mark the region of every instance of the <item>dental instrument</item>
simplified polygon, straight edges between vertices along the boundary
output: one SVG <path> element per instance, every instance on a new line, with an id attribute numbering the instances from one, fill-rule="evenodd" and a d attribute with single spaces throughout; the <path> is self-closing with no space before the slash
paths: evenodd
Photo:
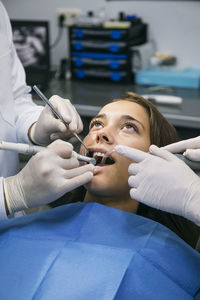
<path id="1" fill-rule="evenodd" d="M 101 164 L 105 164 L 106 159 L 111 155 L 111 153 L 115 152 L 114 148 L 113 150 L 110 151 L 104 154 L 104 156 L 102 158 Z"/>
<path id="2" fill-rule="evenodd" d="M 1 141 L 0 144 L 0 150 L 8 150 L 17 152 L 22 154 L 29 155 L 33 155 L 40 151 L 44 150 L 45 148 L 46 147 L 32 145 L 19 143 L 14 143 Z M 95 158 L 91 157 L 84 156 L 74 152 L 76 156 L 76 158 L 80 161 L 82 161 L 93 164 L 94 166 L 96 163 L 96 162 Z"/>
<path id="3" fill-rule="evenodd" d="M 17 143 L 7 142 L 1 141 L 0 144 L 0 150 L 8 150 L 17 152 L 22 154 L 29 155 L 33 155 L 40 151 L 45 149 L 45 147 L 33 145 L 25 144 L 21 143 Z"/>
<path id="4" fill-rule="evenodd" d="M 33 89 L 40 98 L 49 106 L 51 110 L 58 119 L 62 121 L 62 122 L 66 127 L 67 129 L 71 131 L 69 128 L 69 126 L 64 120 L 62 116 L 57 112 L 53 106 L 49 101 L 47 98 L 35 84 L 33 87 Z M 84 147 L 85 148 L 88 153 L 89 151 L 88 149 L 81 139 L 76 133 L 72 132 L 72 133 L 79 141 Z"/>

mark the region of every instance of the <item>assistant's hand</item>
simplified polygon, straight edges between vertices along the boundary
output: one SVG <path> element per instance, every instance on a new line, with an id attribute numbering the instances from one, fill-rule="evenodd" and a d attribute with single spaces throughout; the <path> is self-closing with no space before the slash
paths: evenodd
<path id="1" fill-rule="evenodd" d="M 186 217 L 194 222 L 198 225 L 200 225 L 200 179 L 186 164 L 174 155 L 167 151 L 159 148 L 153 145 L 150 148 L 150 154 L 139 150 L 120 145 L 115 147 L 115 149 L 118 153 L 135 161 L 135 163 L 130 164 L 128 171 L 129 171 L 130 176 L 128 181 L 131 188 L 130 193 L 131 198 L 143 203 L 149 206 Z"/>
<path id="2" fill-rule="evenodd" d="M 47 147 L 46 149 L 41 151 L 32 157 L 27 164 L 17 175 L 3 179 L 3 181 L 6 201 L 10 214 L 24 209 L 47 204 L 57 199 L 66 193 L 82 185 L 87 183 L 92 179 L 94 166 L 90 164 L 80 166 L 75 154 L 74 155 L 72 145 L 66 142 L 59 140 L 57 140 Z"/>
<path id="3" fill-rule="evenodd" d="M 63 118 L 66 123 L 69 124 L 69 131 L 66 127 L 60 120 L 55 117 L 50 108 L 46 105 L 39 117 L 37 122 L 30 128 L 29 135 L 30 139 L 36 144 L 43 145 L 47 145 L 54 140 L 60 138 L 65 138 L 70 136 L 71 132 L 80 133 L 83 129 L 83 125 L 80 117 L 75 108 L 68 99 L 64 99 L 58 96 L 52 96 L 49 100 L 56 110 Z"/>
<path id="4" fill-rule="evenodd" d="M 189 159 L 195 161 L 200 161 L 200 136 L 197 137 L 186 140 L 185 140 L 162 147 L 162 149 L 164 149 L 170 152 L 175 153 L 182 153 Z"/>

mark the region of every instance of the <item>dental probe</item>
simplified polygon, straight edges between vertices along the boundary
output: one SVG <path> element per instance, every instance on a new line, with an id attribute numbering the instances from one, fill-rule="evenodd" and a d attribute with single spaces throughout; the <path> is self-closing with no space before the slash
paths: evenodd
<path id="1" fill-rule="evenodd" d="M 35 84 L 33 87 L 33 89 L 42 100 L 49 106 L 51 110 L 58 119 L 62 121 L 62 122 L 66 127 L 67 129 L 71 131 L 69 128 L 69 126 L 64 120 L 61 115 L 57 112 L 53 106 L 49 101 L 47 98 L 40 90 Z M 88 149 L 81 139 L 76 133 L 72 132 L 71 132 L 79 141 L 84 147 L 85 148 L 88 153 L 89 151 Z"/>
<path id="2" fill-rule="evenodd" d="M 2 141 L 1 143 L 0 141 L 0 150 L 8 150 L 17 152 L 22 154 L 29 155 L 33 155 L 40 151 L 44 150 L 45 148 L 46 147 L 31 145 L 27 144 L 17 143 L 6 142 Z M 76 156 L 76 158 L 80 161 L 82 161 L 90 163 L 94 165 L 96 164 L 96 162 L 95 158 L 92 158 L 78 154 L 79 153 L 74 152 Z"/>

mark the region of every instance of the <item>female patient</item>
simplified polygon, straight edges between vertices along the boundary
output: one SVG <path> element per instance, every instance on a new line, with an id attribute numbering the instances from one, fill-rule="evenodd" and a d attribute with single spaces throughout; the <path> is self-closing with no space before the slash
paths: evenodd
<path id="1" fill-rule="evenodd" d="M 93 179 L 86 186 L 86 192 L 82 199 L 74 195 L 76 201 L 83 201 L 62 206 L 49 210 L 0 223 L 0 276 L 1 280 L 0 299 L 36 299 L 111 300 L 121 300 L 140 299 L 145 300 L 164 299 L 193 299 L 200 294 L 200 255 L 169 229 L 158 223 L 162 223 L 177 233 L 194 247 L 197 236 L 195 229 L 189 229 L 193 224 L 180 217 L 152 209 L 133 200 L 129 197 L 128 174 L 128 167 L 131 161 L 112 151 L 115 145 L 121 144 L 147 151 L 151 143 L 161 146 L 177 141 L 177 136 L 175 130 L 156 109 L 153 105 L 141 97 L 132 93 L 128 93 L 123 100 L 119 99 L 104 106 L 96 117 L 91 121 L 89 133 L 84 140 L 90 151 L 89 155 L 93 156 L 97 159 L 98 163 L 94 170 Z M 103 153 L 109 154 L 107 159 L 103 163 L 102 158 Z M 191 237 L 188 232 L 193 233 Z"/>
<path id="2" fill-rule="evenodd" d="M 103 153 L 111 152 L 117 144 L 127 145 L 144 151 L 148 151 L 150 145 L 154 144 L 161 147 L 179 140 L 175 129 L 160 113 L 153 104 L 136 94 L 130 92 L 125 95 L 124 99 L 117 99 L 103 107 L 97 116 L 91 120 L 88 135 L 85 137 L 84 142 L 90 151 L 90 155 L 93 155 L 99 163 L 94 170 L 94 176 L 91 182 L 86 186 L 87 192 L 84 198 L 84 202 L 97 202 L 102 204 L 147 217 L 156 221 L 168 227 L 193 247 L 196 245 L 199 234 L 199 230 L 197 226 L 182 217 L 151 208 L 130 198 L 128 182 L 128 167 L 131 162 L 130 160 L 117 154 L 116 152 L 111 153 L 108 159 L 102 165 L 101 160 Z M 80 192 L 82 192 L 82 199 L 85 192 L 84 188 L 80 188 L 73 196 L 73 199 L 80 201 Z M 80 150 L 85 154 L 83 148 Z"/>

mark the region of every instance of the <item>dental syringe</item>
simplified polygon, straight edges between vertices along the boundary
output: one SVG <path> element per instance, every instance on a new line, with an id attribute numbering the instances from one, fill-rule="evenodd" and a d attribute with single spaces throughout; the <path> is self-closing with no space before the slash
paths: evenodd
<path id="1" fill-rule="evenodd" d="M 20 143 L 16 143 L 6 142 L 2 141 L 1 143 L 0 141 L 0 150 L 8 150 L 17 152 L 22 154 L 29 155 L 33 155 L 45 149 L 45 147 L 33 145 L 26 144 Z M 82 161 L 93 164 L 94 166 L 96 163 L 96 162 L 95 158 L 91 157 L 84 156 L 74 152 L 75 155 L 79 161 Z"/>

